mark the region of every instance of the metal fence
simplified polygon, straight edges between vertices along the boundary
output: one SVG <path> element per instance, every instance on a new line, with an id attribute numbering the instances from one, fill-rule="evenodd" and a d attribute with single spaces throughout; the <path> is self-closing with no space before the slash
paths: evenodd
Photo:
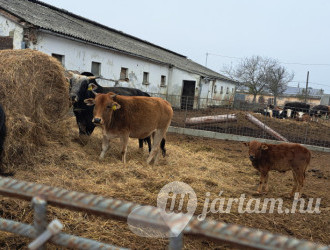
<path id="1" fill-rule="evenodd" d="M 134 215 L 129 218 L 140 224 L 151 225 L 157 228 L 164 227 L 164 222 L 160 216 L 160 209 L 152 206 L 141 206 L 137 204 L 109 198 L 66 190 L 38 184 L 0 177 L 0 194 L 7 196 L 20 198 L 26 200 L 33 200 L 34 216 L 34 226 L 6 219 L 0 218 L 0 230 L 16 234 L 33 239 L 37 238 L 47 230 L 46 211 L 47 204 L 73 210 L 84 211 L 89 213 L 126 221 L 132 210 L 134 210 Z M 180 235 L 177 237 L 170 238 L 169 249 L 181 249 L 183 245 L 182 235 L 185 234 L 201 236 L 212 240 L 226 243 L 244 249 L 248 248 L 257 249 L 329 249 L 329 247 L 310 242 L 248 228 L 236 225 L 232 225 L 212 220 L 199 221 L 196 217 L 193 217 Z M 58 233 L 48 240 L 54 244 L 70 248 L 87 249 L 124 249 L 92 240 L 62 233 Z M 176 214 L 169 218 L 168 222 L 175 224 L 180 223 L 185 215 L 180 215 Z M 37 249 L 44 249 L 44 245 Z"/>
<path id="2" fill-rule="evenodd" d="M 217 132 L 222 133 L 266 139 L 286 141 L 330 148 L 330 125 L 329 114 L 320 114 L 316 117 L 311 117 L 310 110 L 297 109 L 296 107 L 291 107 L 287 110 L 267 110 L 266 104 L 257 104 L 249 103 L 244 101 L 218 100 L 207 98 L 184 97 L 177 95 L 170 95 L 150 94 L 153 96 L 158 96 L 167 100 L 172 104 L 174 111 L 174 116 L 171 124 L 172 126 Z"/>

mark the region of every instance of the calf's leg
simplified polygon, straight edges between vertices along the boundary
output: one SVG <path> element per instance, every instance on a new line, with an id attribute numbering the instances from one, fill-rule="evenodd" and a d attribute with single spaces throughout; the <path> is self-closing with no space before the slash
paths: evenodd
<path id="1" fill-rule="evenodd" d="M 296 174 L 294 171 L 292 171 L 293 175 L 294 183 L 293 188 L 290 194 L 290 197 L 294 197 L 295 191 L 296 193 L 297 188 L 299 185 Z"/>
<path id="2" fill-rule="evenodd" d="M 268 190 L 268 172 L 261 172 L 259 185 L 258 189 L 258 193 L 261 193 L 266 190 L 267 192 Z"/>

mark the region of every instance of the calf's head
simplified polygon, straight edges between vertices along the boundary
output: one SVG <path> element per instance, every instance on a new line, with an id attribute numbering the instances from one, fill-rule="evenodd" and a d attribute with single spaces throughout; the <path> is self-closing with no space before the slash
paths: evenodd
<path id="1" fill-rule="evenodd" d="M 110 124 L 113 112 L 121 108 L 120 104 L 115 101 L 116 94 L 110 92 L 106 94 L 97 94 L 95 98 L 93 98 L 85 99 L 84 102 L 89 106 L 90 106 L 94 105 L 93 118 L 92 122 L 96 125 L 103 125 Z"/>
<path id="2" fill-rule="evenodd" d="M 266 144 L 256 141 L 252 141 L 250 142 L 246 142 L 243 144 L 249 147 L 249 159 L 253 162 L 254 162 L 261 157 L 263 151 L 265 151 L 269 148 L 268 147 Z"/>

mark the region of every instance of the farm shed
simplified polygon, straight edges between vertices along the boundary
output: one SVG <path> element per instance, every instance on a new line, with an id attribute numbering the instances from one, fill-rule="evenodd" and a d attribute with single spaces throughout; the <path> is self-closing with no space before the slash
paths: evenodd
<path id="1" fill-rule="evenodd" d="M 235 89 L 235 83 L 230 79 L 195 62 L 180 54 L 101 24 L 36 0 L 0 0 L 0 38 L 9 41 L 8 48 L 21 49 L 28 48 L 41 51 L 58 59 L 67 70 L 87 71 L 111 80 L 100 80 L 100 84 L 107 86 L 117 85 L 137 88 L 143 91 L 167 97 L 171 95 L 176 95 L 172 102 L 173 106 L 180 107 L 189 105 L 190 109 L 215 105 L 208 100 L 213 99 L 217 100 L 217 104 L 225 105 L 233 101 Z"/>

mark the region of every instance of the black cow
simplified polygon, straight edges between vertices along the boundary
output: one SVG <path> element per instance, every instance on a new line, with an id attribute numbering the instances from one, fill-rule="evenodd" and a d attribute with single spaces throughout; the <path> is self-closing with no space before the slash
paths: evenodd
<path id="1" fill-rule="evenodd" d="M 0 106 L 0 165 L 1 163 L 2 156 L 4 141 L 5 141 L 6 133 L 6 123 L 5 125 L 6 120 L 5 113 L 1 105 Z"/>
<path id="2" fill-rule="evenodd" d="M 311 110 L 310 113 L 311 117 L 319 118 L 323 116 L 329 116 L 330 110 L 328 106 L 324 105 L 316 105 L 318 106 L 314 106 Z"/>
<path id="3" fill-rule="evenodd" d="M 103 87 L 98 84 L 95 80 L 96 78 L 90 72 L 85 72 L 81 75 L 73 74 L 73 76 L 70 80 L 70 97 L 73 102 L 73 109 L 79 129 L 79 134 L 91 135 L 95 127 L 94 123 L 92 122 L 93 116 L 93 106 L 87 106 L 84 102 L 85 99 L 91 98 L 95 98 L 95 94 L 92 92 L 101 93 L 105 93 L 112 92 L 120 95 L 129 96 L 150 96 L 149 94 L 142 91 L 138 89 L 133 88 L 121 87 Z M 139 139 L 139 147 L 142 148 L 143 146 L 143 141 L 148 144 L 149 152 L 151 151 L 151 141 L 150 137 L 143 139 Z M 166 156 L 165 142 L 164 138 L 161 143 L 161 147 L 163 156 Z M 93 82 L 93 91 L 89 89 L 89 85 Z"/>
<path id="4" fill-rule="evenodd" d="M 281 114 L 281 118 L 283 118 L 287 117 L 287 110 L 290 109 L 292 111 L 290 116 L 291 118 L 295 118 L 296 117 L 298 112 L 303 112 L 309 114 L 310 106 L 310 105 L 305 103 L 299 102 L 288 102 L 290 103 L 286 103 Z"/>
<path id="5" fill-rule="evenodd" d="M 5 113 L 0 103 L 0 175 L 3 176 L 13 176 L 14 174 L 13 172 L 9 172 L 7 173 L 3 172 L 2 167 L 1 169 L 2 163 L 2 157 L 4 148 L 4 144 L 6 135 L 6 118 Z"/>

